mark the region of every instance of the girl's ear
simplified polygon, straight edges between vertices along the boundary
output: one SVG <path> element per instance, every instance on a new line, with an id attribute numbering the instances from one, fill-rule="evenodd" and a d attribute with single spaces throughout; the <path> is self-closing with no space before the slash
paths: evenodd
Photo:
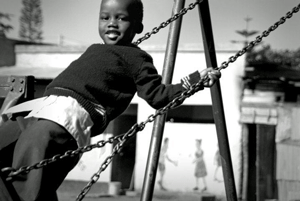
<path id="1" fill-rule="evenodd" d="M 135 32 L 138 34 L 142 33 L 143 29 L 144 28 L 142 23 L 141 22 L 137 22 L 136 24 L 136 28 Z"/>

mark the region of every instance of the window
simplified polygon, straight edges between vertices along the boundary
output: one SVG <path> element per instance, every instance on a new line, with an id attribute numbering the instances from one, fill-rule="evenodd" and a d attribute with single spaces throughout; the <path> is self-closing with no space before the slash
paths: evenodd
<path id="1" fill-rule="evenodd" d="M 213 113 L 212 106 L 210 105 L 183 105 L 179 107 L 168 111 L 166 121 L 177 123 L 214 123 Z"/>

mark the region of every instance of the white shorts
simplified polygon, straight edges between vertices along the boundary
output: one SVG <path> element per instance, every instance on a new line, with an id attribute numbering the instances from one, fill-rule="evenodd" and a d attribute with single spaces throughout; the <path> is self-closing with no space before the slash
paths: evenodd
<path id="1" fill-rule="evenodd" d="M 47 119 L 57 123 L 65 128 L 75 139 L 79 147 L 85 146 L 90 144 L 91 129 L 93 125 L 93 122 L 89 114 L 74 98 L 70 97 L 50 95 L 50 96 L 40 98 L 25 102 L 18 105 L 12 107 L 8 109 L 2 113 L 7 115 L 15 113 L 24 112 L 29 111 L 29 114 L 23 118 L 29 118 L 31 117 Z"/>

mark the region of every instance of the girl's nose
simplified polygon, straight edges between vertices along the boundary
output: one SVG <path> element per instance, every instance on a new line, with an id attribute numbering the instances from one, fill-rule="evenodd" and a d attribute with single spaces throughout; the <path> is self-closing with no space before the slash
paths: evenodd
<path id="1" fill-rule="evenodd" d="M 111 19 L 109 22 L 109 26 L 117 26 L 116 20 L 115 19 Z"/>

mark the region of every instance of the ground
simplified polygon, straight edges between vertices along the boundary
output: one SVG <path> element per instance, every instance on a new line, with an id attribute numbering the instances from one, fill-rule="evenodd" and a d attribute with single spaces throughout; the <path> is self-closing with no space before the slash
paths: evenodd
<path id="1" fill-rule="evenodd" d="M 201 197 L 206 197 L 207 196 L 211 197 L 212 195 L 189 192 L 190 193 L 183 192 L 161 191 L 155 190 L 151 201 L 171 201 L 169 200 L 176 201 L 202 201 Z M 111 196 L 100 193 L 102 191 L 97 191 L 92 187 L 90 191 L 86 194 L 82 201 L 137 201 L 141 200 L 141 192 L 130 191 L 125 195 Z M 88 182 L 64 182 L 61 186 L 58 191 L 58 195 L 59 201 L 76 201 L 77 197 L 81 192 L 84 187 L 86 186 Z M 215 199 L 206 199 L 204 200 L 217 201 L 225 201 L 225 198 L 216 197 Z"/>

